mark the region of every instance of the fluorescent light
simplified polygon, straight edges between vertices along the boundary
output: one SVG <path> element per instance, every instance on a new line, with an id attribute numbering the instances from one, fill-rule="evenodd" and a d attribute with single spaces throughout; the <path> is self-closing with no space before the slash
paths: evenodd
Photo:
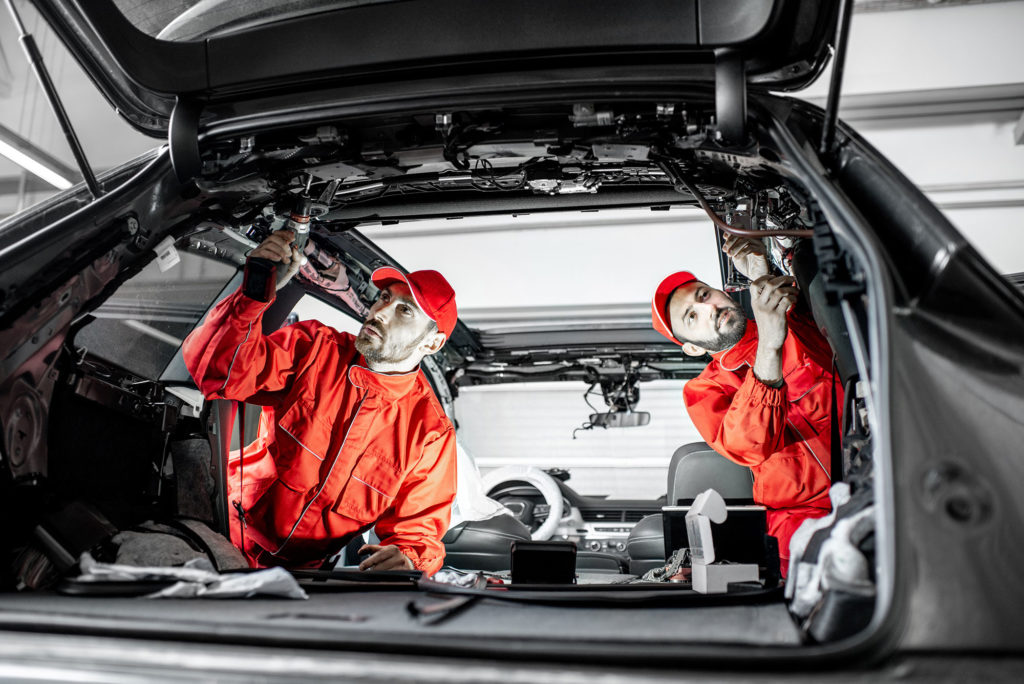
<path id="1" fill-rule="evenodd" d="M 0 138 L 0 154 L 46 182 L 61 190 L 69 189 L 75 183 L 31 156 L 11 145 Z"/>

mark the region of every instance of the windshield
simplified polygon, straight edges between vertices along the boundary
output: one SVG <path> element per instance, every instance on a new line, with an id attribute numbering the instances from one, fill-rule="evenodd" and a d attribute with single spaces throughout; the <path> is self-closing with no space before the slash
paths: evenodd
<path id="1" fill-rule="evenodd" d="M 642 384 L 638 409 L 652 414 L 647 426 L 622 429 L 595 428 L 577 431 L 594 411 L 582 400 L 585 385 L 573 383 L 529 383 L 480 386 L 462 389 L 455 404 L 460 438 L 483 474 L 504 466 L 534 466 L 544 469 L 566 469 L 570 476 L 567 484 L 580 494 L 611 499 L 645 499 L 653 501 L 665 494 L 669 462 L 674 451 L 683 444 L 703 441 L 684 409 L 682 395 L 683 381 L 653 381 Z"/>

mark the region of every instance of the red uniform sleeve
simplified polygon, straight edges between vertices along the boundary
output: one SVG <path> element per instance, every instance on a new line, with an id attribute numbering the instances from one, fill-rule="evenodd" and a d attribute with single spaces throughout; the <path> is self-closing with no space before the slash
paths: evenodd
<path id="1" fill-rule="evenodd" d="M 301 323 L 281 329 L 268 336 L 262 334 L 261 318 L 269 303 L 258 302 L 244 295 L 240 289 L 216 305 L 207 316 L 206 320 L 187 337 L 182 346 L 183 359 L 198 388 L 207 399 L 251 400 L 257 393 L 284 390 L 314 355 L 310 353 L 318 342 L 318 324 Z"/>
<path id="2" fill-rule="evenodd" d="M 432 575 L 442 568 L 446 550 L 441 539 L 448 530 L 456 487 L 456 450 L 454 429 L 450 428 L 437 439 L 424 445 L 422 456 L 416 466 L 406 477 L 393 503 L 376 523 L 375 530 L 383 545 L 396 545 L 410 558 L 416 568 Z"/>
<path id="3" fill-rule="evenodd" d="M 698 377 L 687 382 L 684 388 L 684 400 L 693 423 L 703 438 L 714 450 L 741 465 L 748 466 L 758 465 L 783 447 L 786 431 L 787 394 L 785 385 L 778 388 L 769 387 L 757 379 L 752 371 L 748 371 L 738 390 L 723 386 L 712 378 Z"/>

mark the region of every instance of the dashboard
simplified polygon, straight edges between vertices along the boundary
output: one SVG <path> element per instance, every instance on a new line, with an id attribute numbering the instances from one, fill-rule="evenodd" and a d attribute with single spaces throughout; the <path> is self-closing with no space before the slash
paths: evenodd
<path id="1" fill-rule="evenodd" d="M 579 494 L 564 482 L 557 481 L 562 496 L 563 514 L 551 539 L 574 541 L 579 551 L 607 553 L 627 559 L 626 544 L 630 531 L 644 517 L 661 512 L 665 500 L 617 500 Z M 550 506 L 537 488 L 526 482 L 508 481 L 489 491 L 488 496 L 505 505 L 517 519 L 533 531 L 537 530 L 548 518 Z"/>

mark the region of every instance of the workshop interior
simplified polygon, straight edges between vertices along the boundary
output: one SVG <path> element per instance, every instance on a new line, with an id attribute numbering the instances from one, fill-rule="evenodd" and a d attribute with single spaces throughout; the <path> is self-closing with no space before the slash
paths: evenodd
<path id="1" fill-rule="evenodd" d="M 599 12 L 556 1 L 543 13 L 529 2 L 269 2 L 8 1 L 0 48 L 0 425 L 0 629 L 378 653 L 399 642 L 412 654 L 622 663 L 805 662 L 959 643 L 966 649 L 1019 647 L 1021 586 L 994 578 L 1023 551 L 1015 544 L 1023 511 L 1009 490 L 1021 464 L 1008 456 L 1021 439 L 1024 241 L 1020 239 L 1024 163 L 1021 60 L 999 59 L 984 78 L 964 66 L 873 86 L 893 50 L 887 22 L 950 33 L 967 19 L 989 27 L 1024 19 L 1024 2 L 767 1 L 755 3 L 599 2 Z M 440 572 L 359 570 L 361 547 L 381 541 L 370 523 L 313 566 L 256 568 L 236 545 L 248 533 L 246 511 L 228 492 L 243 490 L 245 460 L 275 417 L 258 403 L 204 397 L 187 369 L 181 345 L 219 301 L 237 291 L 263 303 L 262 334 L 310 319 L 356 335 L 381 293 L 372 276 L 381 267 L 445 272 L 457 292 L 460 317 L 443 348 L 419 365 L 458 441 L 458 491 Z M 770 274 L 787 277 L 831 357 L 823 372 L 805 365 L 782 380 L 809 388 L 786 398 L 791 417 L 784 440 L 808 444 L 811 428 L 831 437 L 830 453 L 810 452 L 829 482 L 828 514 L 808 519 L 781 550 L 754 469 L 715 452 L 688 416 L 683 387 L 703 373 L 712 356 L 692 356 L 651 327 L 651 292 L 672 271 L 691 270 L 754 319 L 753 284 L 725 251 L 736 237 L 760 244 Z M 302 266 L 279 290 L 281 264 L 248 255 L 281 228 L 294 231 Z M 956 625 L 986 607 L 973 635 Z M 386 25 L 387 41 L 364 38 Z M 935 81 L 913 92 L 911 78 Z"/>

